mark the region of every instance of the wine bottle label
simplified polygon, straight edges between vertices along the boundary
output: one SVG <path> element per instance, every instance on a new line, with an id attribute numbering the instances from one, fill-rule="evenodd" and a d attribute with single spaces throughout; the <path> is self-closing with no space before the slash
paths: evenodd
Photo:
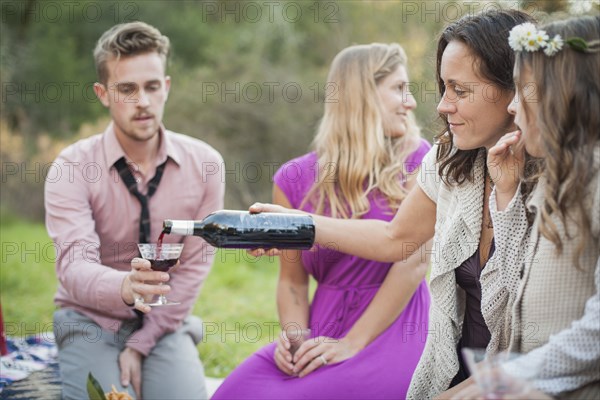
<path id="1" fill-rule="evenodd" d="M 207 215 L 202 221 L 180 220 L 164 220 L 163 226 L 166 233 L 185 236 L 195 235 L 201 237 L 209 244 L 218 248 L 238 248 L 243 249 L 266 248 L 289 249 L 309 249 L 313 246 L 315 237 L 315 226 L 311 217 L 306 215 L 269 213 L 250 214 L 246 211 L 222 210 Z"/>
<path id="2" fill-rule="evenodd" d="M 194 233 L 194 221 L 178 220 L 173 220 L 170 234 L 174 234 L 186 236 L 193 235 Z"/>

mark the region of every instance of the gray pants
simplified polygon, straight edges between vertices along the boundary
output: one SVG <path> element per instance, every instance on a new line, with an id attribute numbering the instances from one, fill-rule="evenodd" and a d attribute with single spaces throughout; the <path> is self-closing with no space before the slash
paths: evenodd
<path id="1" fill-rule="evenodd" d="M 91 372 L 107 393 L 113 384 L 118 391 L 128 392 L 135 397 L 132 385 L 127 388 L 121 387 L 120 370 L 118 363 L 118 356 L 125 346 L 128 336 L 141 326 L 138 320 L 125 321 L 118 333 L 103 330 L 89 318 L 75 311 L 68 309 L 59 309 L 54 314 L 54 331 L 58 348 L 59 362 L 62 384 L 63 399 L 89 399 L 86 387 L 88 373 Z M 207 399 L 205 383 L 203 366 L 198 355 L 196 345 L 202 338 L 202 324 L 199 318 L 190 315 L 178 330 L 161 338 L 148 356 L 143 360 L 142 371 L 142 396 L 143 400 L 154 399 Z"/>

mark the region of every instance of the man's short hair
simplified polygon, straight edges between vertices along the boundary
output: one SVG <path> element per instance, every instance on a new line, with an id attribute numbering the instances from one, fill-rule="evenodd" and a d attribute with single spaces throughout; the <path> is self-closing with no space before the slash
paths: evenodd
<path id="1" fill-rule="evenodd" d="M 100 83 L 106 84 L 108 79 L 109 73 L 106 66 L 108 60 L 112 58 L 117 58 L 131 56 L 147 53 L 156 52 L 160 55 L 166 68 L 166 63 L 170 48 L 170 42 L 167 36 L 162 35 L 160 31 L 154 27 L 143 22 L 137 21 L 133 22 L 120 24 L 114 26 L 104 33 L 98 41 L 94 51 L 94 58 L 97 75 Z"/>

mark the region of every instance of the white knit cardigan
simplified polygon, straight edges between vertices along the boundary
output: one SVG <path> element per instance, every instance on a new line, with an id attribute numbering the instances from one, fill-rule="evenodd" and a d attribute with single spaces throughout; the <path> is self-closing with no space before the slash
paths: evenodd
<path id="1" fill-rule="evenodd" d="M 430 312 L 426 346 L 411 381 L 407 398 L 420 400 L 434 397 L 447 389 L 459 368 L 456 346 L 461 336 L 466 297 L 464 292 L 457 284 L 455 278 L 455 269 L 475 253 L 479 245 L 482 222 L 485 170 L 485 149 L 480 150 L 473 169 L 473 182 L 466 181 L 460 185 L 443 183 L 438 173 L 439 165 L 436 161 L 437 145 L 424 158 L 418 179 L 419 186 L 436 204 L 436 220 L 430 286 L 432 301 Z M 514 294 L 508 291 L 505 285 L 485 284 L 488 277 L 499 273 L 495 262 L 497 252 L 489 259 L 481 274 L 482 292 L 482 313 L 491 335 L 491 340 L 487 350 L 494 353 L 508 347 L 510 335 L 510 313 L 507 307 L 514 302 Z M 490 279 L 489 282 L 499 282 L 501 279 Z"/>
<path id="2" fill-rule="evenodd" d="M 586 188 L 585 207 L 591 222 L 591 233 L 583 238 L 577 234 L 577 227 L 568 220 L 570 237 L 566 234 L 567 229 L 557 217 L 551 217 L 563 242 L 563 251 L 559 255 L 555 250 L 555 245 L 539 233 L 539 212 L 530 230 L 524 231 L 527 207 L 532 212 L 543 207 L 546 181 L 541 178 L 526 205 L 521 198 L 514 198 L 503 212 L 497 212 L 494 192 L 490 198 L 490 208 L 494 223 L 497 248 L 501 248 L 506 254 L 518 250 L 519 263 L 510 262 L 501 267 L 502 274 L 497 276 L 505 281 L 508 290 L 516 293 L 511 315 L 512 331 L 510 350 L 526 354 L 504 366 L 508 373 L 521 378 L 529 379 L 536 388 L 557 398 L 600 398 L 600 171 L 600 144 L 595 147 L 594 162 L 588 167 L 597 172 Z M 579 255 L 580 267 L 573 266 L 573 253 L 582 238 L 584 242 L 583 252 Z M 510 257 L 496 259 L 499 264 Z"/>

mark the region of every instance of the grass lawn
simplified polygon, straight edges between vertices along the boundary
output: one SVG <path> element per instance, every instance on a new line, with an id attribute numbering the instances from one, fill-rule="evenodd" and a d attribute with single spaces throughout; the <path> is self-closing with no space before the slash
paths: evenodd
<path id="1" fill-rule="evenodd" d="M 205 338 L 198 348 L 208 376 L 225 377 L 236 366 L 256 350 L 273 340 L 273 336 L 279 333 L 275 300 L 275 289 L 278 272 L 277 259 L 265 257 L 257 260 L 242 251 L 222 250 L 216 256 L 213 269 L 192 312 L 203 319 L 205 327 Z M 54 270 L 54 249 L 43 225 L 15 220 L 4 214 L 0 226 L 0 298 L 7 335 L 26 335 L 52 330 L 53 296 L 56 289 L 56 278 Z"/>

